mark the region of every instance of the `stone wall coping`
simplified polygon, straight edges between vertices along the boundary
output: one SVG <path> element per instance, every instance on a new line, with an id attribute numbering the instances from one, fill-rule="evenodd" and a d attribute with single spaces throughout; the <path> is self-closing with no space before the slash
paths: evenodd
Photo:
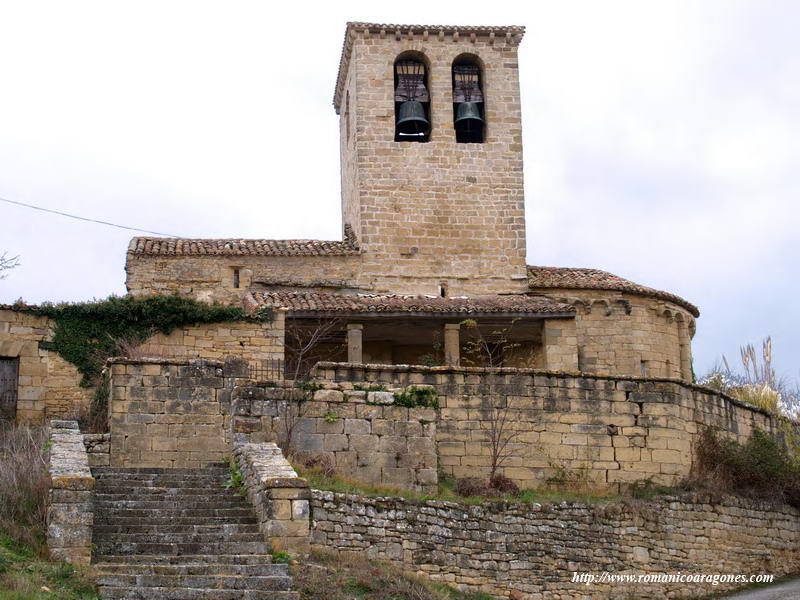
<path id="1" fill-rule="evenodd" d="M 560 371 L 507 367 L 471 367 L 437 366 L 429 367 L 421 365 L 395 364 L 366 364 L 343 362 L 320 361 L 315 365 L 312 372 L 317 377 L 319 369 L 350 369 L 374 372 L 380 371 L 401 373 L 482 375 L 522 375 L 555 377 L 565 379 L 587 379 L 607 381 L 629 381 L 637 383 L 665 383 L 678 385 L 689 390 L 698 391 L 719 397 L 739 407 L 787 422 L 794 423 L 790 420 L 710 387 L 684 381 L 676 378 L 597 374 L 582 372 Z"/>
<path id="2" fill-rule="evenodd" d="M 757 510 L 768 510 L 800 518 L 800 510 L 789 505 L 779 504 L 736 496 L 697 491 L 671 495 L 665 495 L 649 500 L 630 499 L 593 503 L 570 501 L 535 503 L 513 502 L 491 499 L 479 504 L 470 504 L 453 501 L 411 499 L 398 496 L 365 496 L 357 494 L 322 490 L 311 488 L 312 498 L 329 502 L 333 501 L 364 504 L 376 506 L 405 504 L 411 506 L 464 511 L 469 514 L 521 514 L 545 511 L 574 510 L 601 511 L 609 513 L 621 512 L 628 509 L 639 510 L 643 508 L 666 510 L 675 508 L 677 504 L 703 505 L 707 511 L 714 511 L 716 506 L 722 505 Z"/>
<path id="3" fill-rule="evenodd" d="M 216 368 L 223 368 L 225 362 L 206 359 L 167 358 L 159 357 L 144 357 L 135 359 L 126 357 L 112 357 L 106 360 L 107 365 L 121 364 L 124 365 L 135 365 L 139 364 L 152 365 L 194 366 L 202 366 Z"/>

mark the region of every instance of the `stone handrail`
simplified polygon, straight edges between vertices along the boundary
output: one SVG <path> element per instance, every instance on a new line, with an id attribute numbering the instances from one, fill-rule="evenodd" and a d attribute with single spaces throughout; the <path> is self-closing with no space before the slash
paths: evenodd
<path id="1" fill-rule="evenodd" d="M 49 441 L 50 445 L 48 453 L 49 499 L 47 514 L 47 544 L 53 558 L 77 565 L 88 565 L 91 560 L 93 513 L 93 492 L 95 481 L 90 470 L 88 457 L 83 438 L 75 421 L 52 420 L 49 424 Z"/>
<path id="2" fill-rule="evenodd" d="M 271 543 L 274 550 L 288 551 L 294 553 L 304 553 L 308 550 L 310 526 L 310 490 L 306 480 L 298 476 L 275 443 L 244 443 L 236 446 L 234 452 L 235 460 L 243 476 L 248 498 L 253 505 L 259 522 L 259 528 L 266 540 Z"/>

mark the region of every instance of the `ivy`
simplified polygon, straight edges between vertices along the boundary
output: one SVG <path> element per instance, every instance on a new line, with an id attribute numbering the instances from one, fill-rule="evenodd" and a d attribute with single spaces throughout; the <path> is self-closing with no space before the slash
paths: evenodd
<path id="1" fill-rule="evenodd" d="M 205 303 L 177 296 L 154 295 L 143 297 L 111 297 L 105 300 L 80 303 L 47 304 L 37 307 L 22 307 L 20 311 L 50 318 L 54 321 L 53 340 L 39 345 L 44 349 L 53 350 L 77 368 L 82 376 L 81 385 L 87 387 L 96 383 L 106 360 L 119 353 L 121 344 L 138 345 L 157 333 L 168 334 L 177 328 L 195 324 L 240 321 L 258 321 L 263 322 L 272 320 L 272 312 L 266 308 L 250 316 L 241 308 Z"/>

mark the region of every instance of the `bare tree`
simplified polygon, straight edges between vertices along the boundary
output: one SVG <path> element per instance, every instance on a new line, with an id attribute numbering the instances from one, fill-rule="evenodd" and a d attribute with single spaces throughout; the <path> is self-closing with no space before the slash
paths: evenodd
<path id="1" fill-rule="evenodd" d="M 18 256 L 9 257 L 7 252 L 3 252 L 0 256 L 0 279 L 4 279 L 8 274 L 4 272 L 15 268 L 20 265 L 19 258 Z"/>
<path id="2" fill-rule="evenodd" d="M 467 338 L 464 344 L 464 354 L 462 359 L 465 363 L 490 367 L 501 367 L 507 359 L 510 352 L 522 345 L 511 341 L 514 326 L 519 319 L 512 319 L 508 326 L 496 328 L 484 334 L 478 322 L 473 319 L 467 319 L 459 323 L 466 328 Z"/>
<path id="3" fill-rule="evenodd" d="M 524 431 L 511 428 L 515 419 L 511 413 L 507 397 L 504 396 L 502 406 L 493 405 L 486 415 L 485 421 L 488 425 L 489 444 L 491 453 L 491 459 L 489 481 L 491 485 L 495 480 L 497 473 L 514 454 L 514 450 L 510 446 Z"/>
<path id="4" fill-rule="evenodd" d="M 294 319 L 291 323 L 287 320 L 285 339 L 285 348 L 287 361 L 285 377 L 297 381 L 305 381 L 309 379 L 312 368 L 319 361 L 331 360 L 342 352 L 342 342 L 335 338 L 335 334 L 341 330 L 343 322 L 339 319 Z"/>

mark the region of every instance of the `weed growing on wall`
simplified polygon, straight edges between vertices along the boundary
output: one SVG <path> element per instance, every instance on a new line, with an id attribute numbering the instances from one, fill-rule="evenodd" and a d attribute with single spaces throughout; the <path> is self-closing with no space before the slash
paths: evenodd
<path id="1" fill-rule="evenodd" d="M 422 388 L 411 386 L 400 392 L 394 393 L 394 405 L 412 408 L 417 407 L 427 407 L 439 409 L 438 397 L 435 389 L 427 387 Z"/>
<path id="2" fill-rule="evenodd" d="M 91 302 L 54 304 L 22 309 L 23 311 L 50 318 L 54 321 L 52 342 L 41 343 L 43 348 L 55 351 L 66 360 L 76 366 L 82 376 L 81 384 L 85 386 L 96 385 L 106 359 L 118 353 L 121 345 L 142 343 L 156 333 L 168 334 L 177 328 L 194 324 L 253 320 L 268 321 L 272 319 L 272 313 L 268 309 L 249 316 L 240 308 L 209 304 L 182 297 L 157 295 L 144 297 L 111 297 L 105 300 Z"/>

